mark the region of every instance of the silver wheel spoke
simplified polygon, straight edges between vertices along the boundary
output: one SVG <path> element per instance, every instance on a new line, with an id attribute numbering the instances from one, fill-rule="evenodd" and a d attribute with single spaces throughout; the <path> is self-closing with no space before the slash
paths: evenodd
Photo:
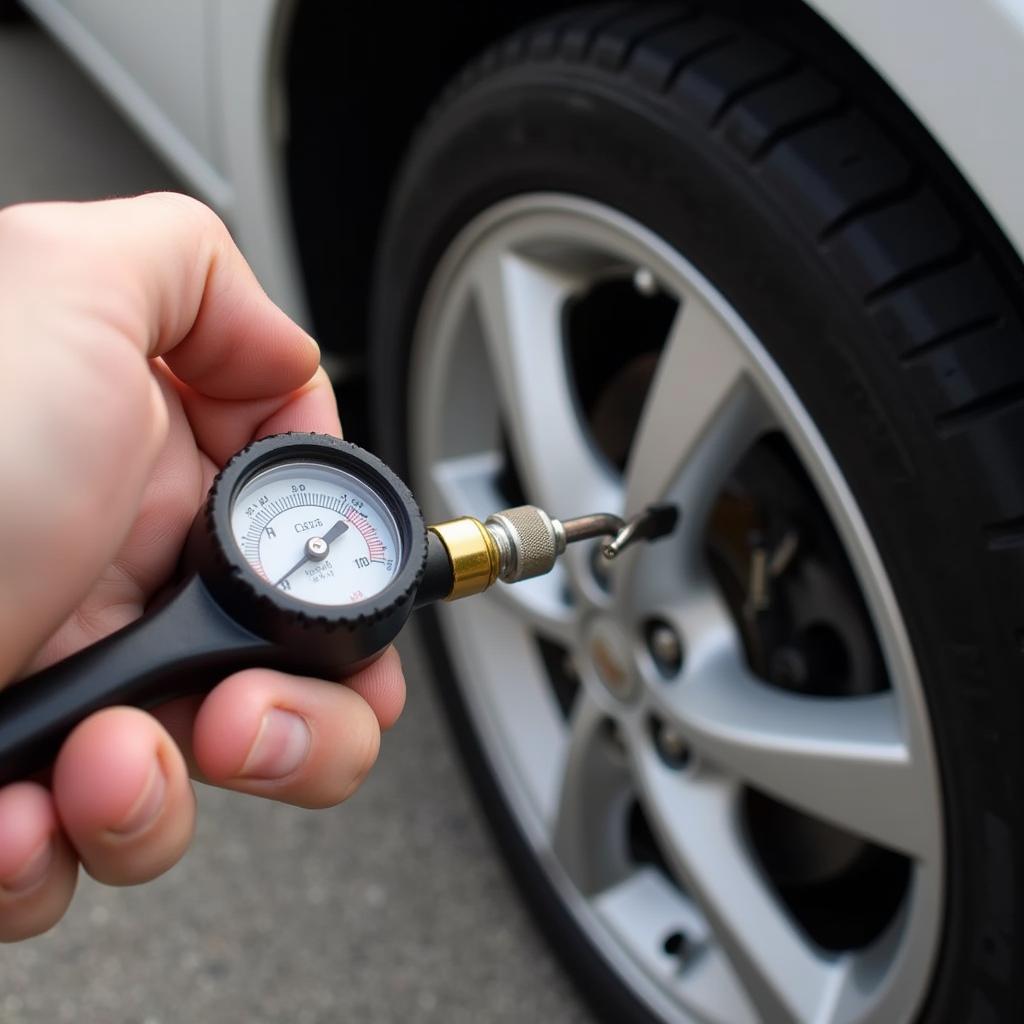
<path id="1" fill-rule="evenodd" d="M 571 651 L 578 639 L 579 625 L 579 614 L 576 608 L 566 603 L 563 598 L 563 573 L 557 575 L 526 581 L 511 587 L 499 582 L 480 599 L 490 602 L 515 616 L 525 626 L 539 636 Z"/>
<path id="2" fill-rule="evenodd" d="M 552 844 L 556 857 L 579 890 L 586 895 L 606 888 L 622 878 L 631 869 L 626 844 L 626 816 L 633 786 L 623 750 L 617 753 L 606 730 L 608 720 L 594 700 L 581 690 L 573 706 L 556 817 L 552 823 Z"/>
<path id="3" fill-rule="evenodd" d="M 466 455 L 449 457 L 434 464 L 432 474 L 434 486 L 444 508 L 435 518 L 451 518 L 464 515 L 472 515 L 483 519 L 501 503 L 496 479 L 501 471 L 501 458 L 498 452 L 487 451 Z"/>
<path id="4" fill-rule="evenodd" d="M 477 681 L 472 697 L 475 711 L 502 727 L 511 726 L 502 744 L 502 755 L 510 758 L 542 819 L 552 820 L 558 803 L 566 737 L 564 721 L 533 635 L 519 623 L 511 621 L 507 611 L 487 600 L 473 599 L 453 603 L 443 609 L 453 628 L 466 634 L 488 636 L 487 649 L 474 650 L 460 665 L 461 672 Z M 510 677 L 503 678 L 492 671 L 495 664 L 509 667 Z"/>
<path id="5" fill-rule="evenodd" d="M 721 647 L 698 668 L 664 691 L 664 706 L 701 758 L 785 802 L 887 848 L 924 860 L 936 854 L 936 823 L 928 797 L 927 775 L 921 771 L 900 731 L 897 701 L 894 692 L 837 698 L 795 695 L 760 682 L 746 669 L 736 648 Z"/>
<path id="6" fill-rule="evenodd" d="M 773 894 L 766 887 L 756 864 L 750 858 L 741 829 L 735 784 L 717 776 L 698 779 L 665 768 L 651 750 L 640 752 L 637 763 L 645 811 L 673 866 L 706 915 L 714 933 L 762 1018 L 778 1024 L 829 1020 L 821 1014 L 835 988 L 842 984 L 843 962 L 820 954 L 805 942 Z"/>
<path id="7" fill-rule="evenodd" d="M 564 518 L 596 510 L 616 512 L 622 503 L 619 487 L 586 436 L 577 414 L 577 404 L 566 360 L 562 333 L 563 309 L 580 282 L 548 266 L 527 259 L 510 250 L 490 249 L 475 263 L 472 284 L 490 357 L 500 389 L 500 400 L 527 496 L 552 514 Z"/>
<path id="8" fill-rule="evenodd" d="M 645 865 L 592 899 L 596 912 L 615 933 L 628 937 L 634 953 L 680 1002 L 695 1013 L 699 1019 L 727 1024 L 753 1024 L 761 1019 L 739 984 L 729 961 L 711 940 L 706 921 L 694 905 L 657 869 Z M 687 948 L 681 956 L 666 952 L 665 939 L 678 933 Z"/>
<path id="9" fill-rule="evenodd" d="M 686 298 L 678 311 L 656 371 L 628 460 L 626 472 L 626 514 L 634 514 L 653 502 L 671 500 L 681 505 L 688 531 L 702 533 L 702 524 L 720 485 L 745 450 L 773 422 L 749 372 L 749 361 L 726 322 L 699 297 Z"/>
<path id="10" fill-rule="evenodd" d="M 547 575 L 512 586 L 497 583 L 482 599 L 495 602 L 514 614 L 517 619 L 537 633 L 568 648 L 574 646 L 578 637 L 579 611 L 566 601 L 565 566 L 556 565 L 555 570 Z M 443 504 L 443 518 L 469 514 L 482 519 L 504 504 L 496 483 L 502 465 L 501 456 L 495 452 L 485 452 L 445 459 L 433 465 L 434 490 Z"/>

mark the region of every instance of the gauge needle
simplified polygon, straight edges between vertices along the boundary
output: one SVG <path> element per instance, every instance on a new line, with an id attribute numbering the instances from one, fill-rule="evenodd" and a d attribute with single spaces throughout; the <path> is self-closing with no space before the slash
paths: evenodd
<path id="1" fill-rule="evenodd" d="M 341 536 L 348 528 L 348 524 L 344 520 L 340 519 L 320 538 L 315 537 L 310 539 L 304 547 L 303 557 L 276 581 L 273 586 L 277 587 L 302 566 L 311 559 L 319 561 L 326 557 L 329 552 L 330 544 Z M 318 552 L 318 541 L 325 546 Z"/>

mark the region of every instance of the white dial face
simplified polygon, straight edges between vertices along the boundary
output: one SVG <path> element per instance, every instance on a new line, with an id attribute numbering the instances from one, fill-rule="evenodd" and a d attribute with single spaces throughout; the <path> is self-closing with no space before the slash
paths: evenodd
<path id="1" fill-rule="evenodd" d="M 400 540 L 394 518 L 378 495 L 355 476 L 335 466 L 308 462 L 278 464 L 253 476 L 235 495 L 231 515 L 231 530 L 242 554 L 258 575 L 289 596 L 318 605 L 346 606 L 376 596 L 392 581 L 400 566 Z"/>

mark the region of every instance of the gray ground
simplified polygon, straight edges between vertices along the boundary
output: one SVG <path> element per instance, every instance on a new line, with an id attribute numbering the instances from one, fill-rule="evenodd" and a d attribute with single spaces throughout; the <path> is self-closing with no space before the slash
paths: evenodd
<path id="1" fill-rule="evenodd" d="M 0 950 L 0 1024 L 73 1021 L 77 1024 L 128 1024 L 388 1021 L 569 1022 L 589 1019 L 533 929 L 496 858 L 450 748 L 414 643 L 403 644 L 410 693 L 408 712 L 387 740 L 380 763 L 361 793 L 344 808 L 317 814 L 201 789 L 198 838 L 183 863 L 154 884 L 124 891 L 102 887 L 84 878 L 70 915 L 49 936 Z M 176 181 L 69 62 L 36 28 L 0 26 L 0 204 L 36 198 L 85 198 L 174 186 Z"/>

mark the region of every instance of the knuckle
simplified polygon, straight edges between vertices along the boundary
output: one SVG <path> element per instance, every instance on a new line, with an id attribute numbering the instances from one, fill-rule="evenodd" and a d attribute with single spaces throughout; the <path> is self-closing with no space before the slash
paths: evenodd
<path id="1" fill-rule="evenodd" d="M 16 246 L 20 250 L 34 242 L 51 238 L 54 231 L 53 205 L 44 203 L 22 203 L 5 207 L 0 212 L 0 246 Z"/>
<path id="2" fill-rule="evenodd" d="M 219 221 L 219 219 L 207 205 L 200 200 L 187 194 L 168 190 L 147 193 L 145 197 L 147 201 L 159 203 L 175 208 L 182 215 L 195 217 L 199 219 L 209 219 Z"/>
<path id="3" fill-rule="evenodd" d="M 230 237 L 228 229 L 221 217 L 209 206 L 196 198 L 182 193 L 166 191 L 147 194 L 146 199 L 165 206 L 171 211 L 176 219 L 186 221 L 191 229 L 203 236 L 211 236 L 217 239 L 226 239 Z"/>
<path id="4" fill-rule="evenodd" d="M 45 933 L 60 921 L 71 903 L 77 883 L 77 860 L 69 845 L 62 839 L 56 839 L 53 856 L 45 877 L 40 884 L 23 893 L 13 893 L 0 889 L 0 942 L 22 941 Z"/>
<path id="5" fill-rule="evenodd" d="M 99 882 L 114 886 L 131 886 L 151 881 L 167 872 L 181 860 L 191 844 L 195 825 L 195 807 L 191 787 L 183 789 L 168 812 L 162 814 L 154 830 L 127 841 L 111 840 L 109 835 L 83 842 L 79 847 L 82 863 L 88 873 Z"/>

